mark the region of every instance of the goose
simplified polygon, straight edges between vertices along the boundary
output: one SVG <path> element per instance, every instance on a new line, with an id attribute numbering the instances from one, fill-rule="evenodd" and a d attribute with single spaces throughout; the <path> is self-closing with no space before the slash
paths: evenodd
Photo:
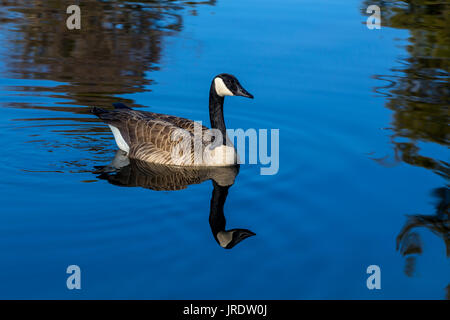
<path id="1" fill-rule="evenodd" d="M 164 165 L 128 158 L 127 153 L 119 149 L 111 163 L 105 166 L 96 167 L 95 173 L 99 179 L 106 180 L 113 185 L 129 187 L 140 187 L 157 191 L 173 191 L 185 189 L 192 184 L 199 184 L 211 179 L 213 184 L 213 188 L 210 205 L 209 223 L 212 234 L 217 243 L 223 248 L 227 249 L 231 249 L 243 240 L 255 235 L 251 230 L 240 228 L 226 229 L 226 219 L 224 213 L 224 207 L 229 188 L 233 185 L 236 177 L 239 171 L 239 166 L 207 167 L 185 167 Z"/>
<path id="2" fill-rule="evenodd" d="M 223 73 L 214 77 L 211 83 L 209 95 L 209 110 L 211 129 L 206 127 L 195 121 L 179 117 L 151 112 L 135 110 L 121 103 L 113 103 L 114 110 L 108 110 L 96 107 L 91 110 L 94 114 L 110 127 L 118 147 L 127 153 L 128 157 L 143 161 L 165 165 L 190 166 L 229 166 L 238 163 L 238 156 L 234 147 L 226 135 L 226 128 L 223 113 L 224 96 L 240 96 L 253 99 L 253 95 L 246 91 L 235 76 Z"/>

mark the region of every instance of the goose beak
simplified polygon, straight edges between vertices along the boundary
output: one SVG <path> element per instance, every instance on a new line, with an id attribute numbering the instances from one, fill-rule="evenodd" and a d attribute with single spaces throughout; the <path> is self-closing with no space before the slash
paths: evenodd
<path id="1" fill-rule="evenodd" d="M 252 236 L 253 236 L 257 235 L 251 231 L 247 229 L 233 229 L 235 230 L 232 241 L 224 248 L 229 249 L 230 249 L 245 239 Z"/>
<path id="2" fill-rule="evenodd" d="M 252 99 L 254 98 L 254 96 L 245 90 L 242 86 L 238 86 L 238 87 L 236 91 L 235 96 L 241 96 L 246 97 Z"/>

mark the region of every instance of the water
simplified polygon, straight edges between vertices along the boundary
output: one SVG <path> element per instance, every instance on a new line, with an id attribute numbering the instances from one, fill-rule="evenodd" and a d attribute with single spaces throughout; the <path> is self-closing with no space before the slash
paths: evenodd
<path id="1" fill-rule="evenodd" d="M 448 36 L 445 19 L 446 5 L 425 5 L 425 1 L 415 1 L 413 7 L 382 1 L 382 29 L 370 31 L 365 24 L 367 3 L 359 1 L 258 1 L 156 1 L 142 2 L 82 1 L 82 30 L 70 31 L 65 27 L 66 1 L 3 1 L 0 10 L 0 69 L 2 158 L 0 234 L 0 298 L 65 299 L 91 298 L 212 299 L 441 299 L 449 297 L 448 128 Z M 209 222 L 211 198 L 214 187 L 210 181 L 192 184 L 179 191 L 156 191 L 137 183 L 120 183 L 97 171 L 115 156 L 116 147 L 109 129 L 88 112 L 90 106 L 108 107 L 118 100 L 139 109 L 187 117 L 209 124 L 207 105 L 209 85 L 213 75 L 224 72 L 234 74 L 256 99 L 226 98 L 225 115 L 228 128 L 280 129 L 280 167 L 277 175 L 260 176 L 261 165 L 242 165 L 223 206 L 227 229 L 242 228 L 257 233 L 228 250 L 219 246 Z M 82 290 L 66 289 L 66 266 L 77 264 L 82 270 Z M 381 290 L 366 289 L 367 268 L 372 263 L 381 267 Z"/>

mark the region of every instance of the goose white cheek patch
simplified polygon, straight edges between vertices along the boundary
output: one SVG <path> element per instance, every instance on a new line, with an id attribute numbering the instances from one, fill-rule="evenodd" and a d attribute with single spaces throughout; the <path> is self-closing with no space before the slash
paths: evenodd
<path id="1" fill-rule="evenodd" d="M 214 79 L 216 93 L 220 96 L 232 96 L 234 95 L 227 87 L 221 78 L 218 77 Z"/>

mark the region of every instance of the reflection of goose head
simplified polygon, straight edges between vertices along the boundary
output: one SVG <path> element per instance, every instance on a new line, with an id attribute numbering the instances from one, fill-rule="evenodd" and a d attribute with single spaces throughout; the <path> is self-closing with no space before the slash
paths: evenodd
<path id="1" fill-rule="evenodd" d="M 210 213 L 209 219 L 211 230 L 216 240 L 222 248 L 230 249 L 243 240 L 256 234 L 247 229 L 235 229 L 225 230 L 226 222 L 224 214 L 224 205 L 228 194 L 228 190 L 230 186 L 221 186 L 213 180 L 213 185 L 214 187 L 211 200 Z"/>
<path id="2" fill-rule="evenodd" d="M 230 249 L 243 240 L 256 234 L 247 229 L 230 229 L 232 230 L 224 231 L 219 231 L 215 237 L 220 246 L 221 246 L 226 249 Z"/>
<path id="3" fill-rule="evenodd" d="M 214 237 L 221 247 L 228 249 L 232 248 L 241 241 L 256 234 L 246 229 L 235 229 L 225 230 L 225 224 L 226 222 L 223 210 L 229 187 L 233 184 L 239 170 L 239 166 L 217 167 L 197 167 L 193 168 L 185 167 L 166 166 L 127 158 L 125 152 L 119 150 L 114 158 L 109 165 L 97 168 L 98 178 L 107 180 L 111 184 L 122 186 L 137 187 L 141 187 L 159 191 L 169 191 L 185 189 L 192 184 L 199 184 L 207 180 L 212 180 L 214 188 L 212 194 L 209 221 L 211 228 Z"/>

